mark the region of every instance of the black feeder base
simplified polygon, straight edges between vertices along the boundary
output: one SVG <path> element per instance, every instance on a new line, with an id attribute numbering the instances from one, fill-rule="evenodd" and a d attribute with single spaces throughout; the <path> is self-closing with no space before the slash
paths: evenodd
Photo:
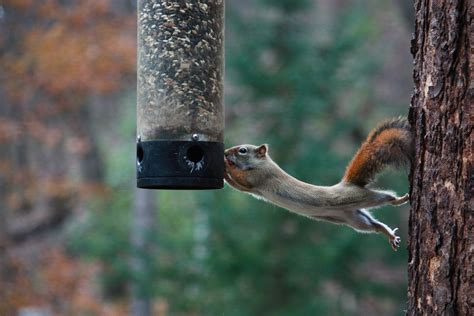
<path id="1" fill-rule="evenodd" d="M 137 141 L 137 187 L 148 189 L 219 189 L 223 187 L 224 161 L 224 147 L 223 143 L 217 142 L 193 141 L 178 141 L 157 140 L 153 141 Z"/>

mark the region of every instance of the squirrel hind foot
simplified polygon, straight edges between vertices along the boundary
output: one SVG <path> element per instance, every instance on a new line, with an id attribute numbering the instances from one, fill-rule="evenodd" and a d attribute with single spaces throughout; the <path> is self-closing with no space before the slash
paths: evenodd
<path id="1" fill-rule="evenodd" d="M 396 251 L 397 251 L 399 247 L 401 242 L 401 238 L 398 236 L 396 236 L 392 239 L 390 239 L 390 244 L 393 250 Z"/>
<path id="2" fill-rule="evenodd" d="M 390 202 L 391 205 L 398 206 L 402 205 L 408 202 L 410 197 L 408 193 L 402 196 L 403 197 L 398 197 L 391 201 Z"/>
<path id="3" fill-rule="evenodd" d="M 391 246 L 394 251 L 397 251 L 399 247 L 401 242 L 401 238 L 399 236 L 395 235 L 395 232 L 399 229 L 397 228 L 396 228 L 392 230 L 392 234 L 389 238 L 389 242 Z"/>

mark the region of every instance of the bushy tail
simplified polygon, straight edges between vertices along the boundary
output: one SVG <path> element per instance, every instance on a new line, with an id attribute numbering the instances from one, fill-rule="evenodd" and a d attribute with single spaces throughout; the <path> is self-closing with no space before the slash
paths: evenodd
<path id="1" fill-rule="evenodd" d="M 412 162 L 414 154 L 414 147 L 413 136 L 408 119 L 401 117 L 385 121 L 378 125 L 369 135 L 349 164 L 344 175 L 343 180 L 360 186 L 364 186 L 371 182 L 378 173 L 388 166 L 392 166 L 399 167 Z"/>

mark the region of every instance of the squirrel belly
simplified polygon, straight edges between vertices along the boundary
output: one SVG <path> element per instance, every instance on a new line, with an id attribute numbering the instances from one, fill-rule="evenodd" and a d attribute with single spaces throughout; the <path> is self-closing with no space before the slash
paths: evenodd
<path id="1" fill-rule="evenodd" d="M 365 187 L 368 183 L 372 182 L 375 176 L 388 166 L 399 166 L 412 161 L 413 149 L 413 137 L 406 119 L 398 118 L 383 122 L 371 132 L 350 163 L 341 182 L 332 186 L 319 186 L 306 183 L 295 178 L 288 174 L 275 163 L 268 154 L 268 145 L 241 145 L 232 147 L 226 150 L 224 158 L 226 169 L 224 177 L 227 183 L 235 189 L 248 193 L 288 210 L 313 219 L 317 219 L 350 226 L 358 231 L 383 233 L 388 237 L 393 249 L 397 249 L 400 239 L 388 226 L 378 221 L 364 209 L 377 207 L 387 204 L 400 205 L 408 201 L 408 195 L 399 198 L 392 192 L 369 189 Z"/>

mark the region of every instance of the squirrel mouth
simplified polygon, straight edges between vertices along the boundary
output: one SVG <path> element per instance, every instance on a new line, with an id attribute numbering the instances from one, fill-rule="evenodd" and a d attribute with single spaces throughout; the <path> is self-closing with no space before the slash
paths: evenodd
<path id="1" fill-rule="evenodd" d="M 225 162 L 230 166 L 235 166 L 235 164 L 229 157 L 225 156 Z"/>

